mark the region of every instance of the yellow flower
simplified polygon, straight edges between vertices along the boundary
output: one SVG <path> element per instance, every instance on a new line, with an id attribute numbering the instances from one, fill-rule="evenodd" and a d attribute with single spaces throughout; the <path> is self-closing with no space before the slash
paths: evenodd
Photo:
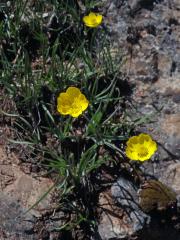
<path id="1" fill-rule="evenodd" d="M 103 17 L 102 15 L 92 12 L 90 12 L 89 15 L 83 17 L 83 21 L 85 25 L 91 28 L 94 28 L 100 25 L 102 21 Z"/>
<path id="2" fill-rule="evenodd" d="M 84 94 L 82 94 L 80 90 L 78 88 L 74 87 L 70 87 L 65 91 L 67 92 L 60 93 L 57 99 L 57 109 L 60 114 L 65 115 L 70 115 L 73 117 L 77 117 L 88 107 L 89 103 Z"/>
<path id="3" fill-rule="evenodd" d="M 156 152 L 157 148 L 157 146 L 156 142 L 152 140 L 151 136 L 147 134 L 142 133 L 137 136 L 134 136 L 130 138 L 129 139 L 126 144 L 127 144 L 126 150 L 126 154 L 129 159 L 134 160 L 144 161 L 150 159 L 152 155 Z"/>

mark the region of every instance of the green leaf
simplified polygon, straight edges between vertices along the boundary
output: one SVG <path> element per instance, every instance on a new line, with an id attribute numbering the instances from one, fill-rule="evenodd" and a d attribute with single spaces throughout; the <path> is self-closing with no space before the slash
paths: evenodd
<path id="1" fill-rule="evenodd" d="M 100 109 L 101 107 L 99 106 L 96 112 L 92 117 L 88 125 L 87 130 L 87 134 L 92 134 L 96 132 L 97 128 L 100 124 L 103 114 L 101 110 Z"/>

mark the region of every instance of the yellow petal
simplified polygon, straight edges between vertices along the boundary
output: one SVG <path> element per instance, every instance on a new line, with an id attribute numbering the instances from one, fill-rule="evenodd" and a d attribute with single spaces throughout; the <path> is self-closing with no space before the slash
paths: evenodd
<path id="1" fill-rule="evenodd" d="M 64 104 L 65 105 L 70 104 L 71 101 L 70 100 L 69 96 L 65 93 L 60 93 L 59 97 L 57 99 L 58 104 Z"/>
<path id="2" fill-rule="evenodd" d="M 86 26 L 91 27 L 93 28 L 98 26 L 100 24 L 97 24 L 96 19 L 92 19 L 88 17 L 84 19 L 84 22 Z"/>
<path id="3" fill-rule="evenodd" d="M 79 89 L 75 87 L 69 87 L 66 91 L 66 92 L 69 96 L 70 98 L 74 98 L 78 97 L 81 93 Z"/>
<path id="4" fill-rule="evenodd" d="M 132 144 L 138 144 L 138 137 L 136 136 L 134 136 L 128 139 L 130 140 L 127 141 L 127 145 Z"/>
<path id="5" fill-rule="evenodd" d="M 83 21 L 86 25 L 89 21 L 89 16 L 84 16 L 83 19 Z"/>
<path id="6" fill-rule="evenodd" d="M 69 110 L 71 106 L 71 102 L 68 95 L 65 93 L 60 93 L 59 97 L 57 99 L 57 111 L 62 114 L 64 115 L 69 113 Z"/>
<path id="7" fill-rule="evenodd" d="M 84 94 L 81 94 L 79 99 L 82 110 L 82 111 L 86 110 L 89 104 L 89 102 L 86 98 Z"/>
<path id="8" fill-rule="evenodd" d="M 76 117 L 77 117 L 82 114 L 82 110 L 80 109 L 76 110 L 78 109 L 75 110 L 73 109 L 70 114 L 71 116 L 75 118 Z"/>
<path id="9" fill-rule="evenodd" d="M 101 24 L 103 17 L 102 15 L 97 15 L 96 19 L 98 24 Z"/>
<path id="10" fill-rule="evenodd" d="M 147 156 L 139 158 L 138 160 L 142 162 L 150 159 L 150 156 L 148 154 Z"/>
<path id="11" fill-rule="evenodd" d="M 157 150 L 157 143 L 154 141 L 150 141 L 152 142 L 148 145 L 149 152 L 152 156 Z"/>
<path id="12" fill-rule="evenodd" d="M 90 12 L 88 16 L 91 18 L 96 18 L 96 14 L 94 12 Z"/>
<path id="13" fill-rule="evenodd" d="M 137 152 L 131 151 L 127 146 L 125 153 L 126 151 L 126 155 L 129 159 L 134 160 L 138 160 Z"/>
<path id="14" fill-rule="evenodd" d="M 57 108 L 58 112 L 62 114 L 62 115 L 66 115 L 70 113 L 69 108 L 69 107 L 58 106 Z"/>
<path id="15" fill-rule="evenodd" d="M 102 20 L 102 15 L 91 12 L 90 12 L 88 16 L 84 16 L 83 18 L 83 22 L 84 22 L 86 26 L 93 28 L 94 28 L 101 24 Z"/>
<path id="16" fill-rule="evenodd" d="M 142 143 L 146 141 L 147 142 L 153 141 L 152 140 L 152 138 L 147 134 L 141 133 L 138 137 L 140 143 Z"/>

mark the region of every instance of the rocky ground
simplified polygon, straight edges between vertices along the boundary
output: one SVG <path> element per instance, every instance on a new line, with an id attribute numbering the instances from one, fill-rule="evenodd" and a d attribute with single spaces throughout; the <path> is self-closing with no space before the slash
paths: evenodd
<path id="1" fill-rule="evenodd" d="M 115 49 L 121 49 L 126 60 L 122 68 L 123 73 L 127 76 L 128 81 L 134 85 L 131 103 L 137 108 L 130 113 L 135 116 L 147 114 L 151 114 L 151 123 L 145 125 L 138 129 L 141 132 L 147 132 L 152 135 L 159 145 L 158 152 L 150 162 L 144 163 L 141 167 L 145 174 L 155 177 L 173 189 L 177 194 L 177 199 L 180 199 L 180 97 L 180 0 L 114 0 L 112 1 L 104 0 L 104 6 L 102 10 L 104 17 L 104 23 L 108 30 Z M 46 230 L 44 226 L 38 226 L 40 235 L 34 232 L 34 224 L 37 223 L 37 218 L 42 216 L 42 212 L 51 207 L 51 195 L 43 200 L 38 206 L 23 217 L 21 213 L 29 208 L 46 191 L 53 185 L 52 180 L 31 172 L 27 165 L 23 167 L 16 155 L 12 151 L 3 136 L 8 136 L 6 126 L 2 126 L 1 131 L 0 154 L 0 210 L 1 214 L 0 227 L 0 239 L 8 239 L 12 240 L 25 239 L 60 239 L 60 236 L 56 236 L 50 233 L 51 226 L 50 222 L 46 221 Z M 161 224 L 157 223 L 142 231 L 143 224 L 150 222 L 150 216 L 138 210 L 124 214 L 123 208 L 118 206 L 117 202 L 122 201 L 121 190 L 122 186 L 126 187 L 133 196 L 136 203 L 137 190 L 133 188 L 128 180 L 120 178 L 109 189 L 101 194 L 99 200 L 99 205 L 105 205 L 106 212 L 102 213 L 99 224 L 97 236 L 94 236 L 93 240 L 100 240 L 131 239 L 130 235 L 134 234 L 137 230 L 141 230 L 138 239 L 155 240 L 167 239 L 172 240 L 180 240 L 180 235 L 179 226 L 177 222 L 170 224 Z"/>
<path id="2" fill-rule="evenodd" d="M 126 62 L 123 69 L 131 83 L 135 85 L 131 101 L 137 107 L 135 115 L 152 114 L 152 122 L 144 127 L 139 128 L 139 132 L 146 132 L 152 135 L 159 144 L 158 152 L 153 161 L 149 162 L 143 164 L 142 168 L 145 173 L 155 177 L 174 189 L 179 197 L 180 191 L 179 185 L 180 179 L 179 169 L 180 165 L 180 75 L 180 1 L 145 1 L 141 0 L 125 1 L 121 1 L 109 1 L 107 4 L 105 20 L 109 28 L 114 46 L 121 49 L 126 58 Z M 111 215 L 104 215 L 100 225 L 101 235 L 102 239 L 119 239 L 124 237 L 138 229 L 142 228 L 136 224 L 138 219 L 131 216 L 131 220 L 126 219 L 119 222 L 115 217 Z M 173 229 L 165 229 L 164 227 L 157 230 L 153 228 L 150 232 L 146 232 L 141 239 L 167 239 L 166 234 L 172 234 L 168 239 L 180 239 L 180 234 Z M 122 194 L 120 188 L 113 185 L 111 189 L 111 193 L 118 201 L 122 200 L 122 196 L 116 197 Z M 128 187 L 130 183 L 125 181 L 120 178 L 115 185 L 123 185 L 130 189 L 131 194 L 133 194 L 133 187 Z M 145 219 L 141 213 L 139 218 Z"/>

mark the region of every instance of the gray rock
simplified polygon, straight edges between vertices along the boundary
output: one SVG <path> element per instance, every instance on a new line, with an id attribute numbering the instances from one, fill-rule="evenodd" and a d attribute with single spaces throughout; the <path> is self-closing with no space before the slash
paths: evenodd
<path id="1" fill-rule="evenodd" d="M 111 189 L 112 195 L 123 209 L 128 213 L 130 221 L 132 225 L 133 231 L 135 232 L 143 228 L 144 225 L 150 221 L 150 217 L 147 214 L 143 213 L 138 204 L 138 196 L 137 191 L 138 193 L 138 188 L 130 181 L 123 178 L 119 178 L 117 182 L 113 185 Z"/>
<path id="2" fill-rule="evenodd" d="M 113 238 L 122 239 L 129 236 L 142 229 L 144 225 L 150 221 L 150 217 L 141 211 L 138 204 L 137 188 L 129 181 L 123 178 L 119 178 L 117 182 L 112 185 L 111 189 L 111 193 L 106 193 L 102 194 L 100 198 L 99 203 L 103 208 L 103 213 L 102 213 L 100 222 L 98 226 L 98 230 L 100 235 L 99 239 L 108 240 Z"/>
<path id="3" fill-rule="evenodd" d="M 127 208 L 137 210 L 139 209 L 137 202 L 138 202 L 137 190 L 138 190 L 135 185 L 131 182 L 123 178 L 119 178 L 117 182 L 113 184 L 112 189 L 111 187 L 112 196 L 118 201 L 121 206 Z"/>
<path id="4" fill-rule="evenodd" d="M 0 232 L 4 232 L 6 236 L 5 240 L 6 239 L 13 240 L 13 239 L 26 240 L 33 240 L 34 238 L 32 234 L 33 234 L 33 228 L 35 220 L 35 219 L 30 213 L 24 214 L 25 210 L 16 200 L 2 193 L 0 193 L 0 210 L 1 214 L 0 223 Z"/>
<path id="5" fill-rule="evenodd" d="M 178 162 L 174 163 L 173 163 L 168 166 L 163 173 L 160 179 L 160 181 L 161 181 L 165 184 L 170 187 L 176 192 L 177 196 L 177 204 L 179 208 L 180 206 L 180 183 L 179 185 L 180 181 L 180 163 Z"/>

